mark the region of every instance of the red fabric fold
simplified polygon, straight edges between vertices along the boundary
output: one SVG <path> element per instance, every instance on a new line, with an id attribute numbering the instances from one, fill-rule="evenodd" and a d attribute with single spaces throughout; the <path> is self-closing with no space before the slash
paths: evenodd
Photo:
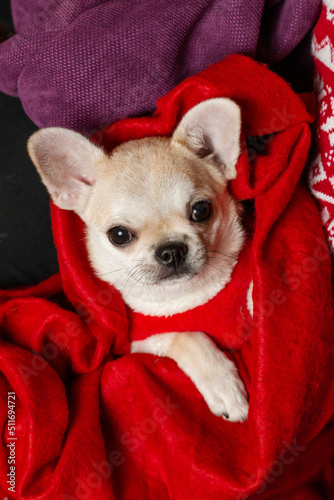
<path id="1" fill-rule="evenodd" d="M 99 132 L 92 139 L 109 150 L 126 140 L 156 135 L 170 135 L 185 112 L 202 100 L 218 96 L 231 97 L 241 106 L 244 128 L 243 152 L 238 163 L 238 178 L 230 184 L 232 193 L 239 199 L 247 199 L 254 220 L 249 251 L 249 273 L 254 283 L 254 318 L 247 323 L 247 342 L 234 343 L 232 355 L 249 390 L 250 408 L 248 422 L 232 424 L 212 415 L 198 391 L 172 360 L 143 354 L 128 354 L 131 323 L 119 293 L 94 276 L 86 255 L 82 223 L 75 214 L 52 207 L 53 226 L 60 264 L 60 275 L 35 288 L 1 293 L 0 315 L 2 342 L 0 347 L 1 393 L 0 419 L 4 435 L 0 450 L 0 483 L 7 495 L 8 452 L 7 391 L 16 392 L 16 434 L 17 438 L 16 491 L 11 497 L 19 499 L 167 499 L 184 500 L 208 498 L 230 500 L 252 498 L 290 500 L 332 498 L 332 461 L 334 453 L 333 313 L 330 257 L 317 208 L 301 178 L 310 143 L 309 124 L 312 120 L 303 102 L 284 81 L 263 66 L 244 56 L 230 56 L 196 76 L 189 78 L 160 100 L 154 116 L 122 120 Z M 230 335 L 238 335 L 238 321 L 230 321 Z"/>

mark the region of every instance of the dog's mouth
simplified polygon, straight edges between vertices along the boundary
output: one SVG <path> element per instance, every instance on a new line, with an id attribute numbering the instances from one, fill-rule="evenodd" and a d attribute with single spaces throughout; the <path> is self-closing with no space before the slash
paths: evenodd
<path id="1" fill-rule="evenodd" d="M 156 265 L 139 263 L 130 269 L 122 278 L 123 283 L 122 286 L 123 292 L 128 288 L 139 287 L 144 287 L 143 290 L 147 287 L 153 287 L 153 289 L 161 289 L 175 285 L 190 283 L 194 277 L 200 274 L 205 267 L 207 260 L 206 253 L 202 252 L 196 256 L 197 258 L 191 261 L 187 259 L 181 264 L 173 266 Z"/>
<path id="2" fill-rule="evenodd" d="M 164 283 L 174 282 L 179 281 L 184 281 L 189 279 L 196 274 L 198 274 L 198 270 L 194 270 L 190 265 L 186 265 L 181 268 L 174 268 L 166 270 L 162 269 L 159 273 L 155 280 L 155 284 Z"/>
<path id="3" fill-rule="evenodd" d="M 155 285 L 166 285 L 190 281 L 195 276 L 199 274 L 207 262 L 207 253 L 201 247 L 192 258 L 186 258 L 183 262 L 176 265 L 168 265 L 170 266 L 160 265 L 159 267 L 155 267 L 152 277 Z"/>
<path id="4" fill-rule="evenodd" d="M 197 252 L 196 259 L 191 260 L 191 261 L 187 259 L 185 262 L 178 266 L 168 267 L 160 266 L 157 270 L 157 267 L 154 271 L 152 277 L 155 285 L 162 285 L 166 286 L 191 281 L 195 276 L 199 275 L 206 265 L 208 260 L 206 252 L 202 250 Z"/>

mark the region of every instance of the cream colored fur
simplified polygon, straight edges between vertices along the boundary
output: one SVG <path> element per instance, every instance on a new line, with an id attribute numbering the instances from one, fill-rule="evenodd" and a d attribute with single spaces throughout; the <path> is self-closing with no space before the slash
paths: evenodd
<path id="1" fill-rule="evenodd" d="M 65 129 L 51 128 L 39 131 L 30 138 L 28 145 L 29 154 L 56 204 L 64 209 L 75 210 L 86 224 L 87 247 L 90 260 L 97 276 L 119 289 L 126 303 L 133 309 L 144 314 L 165 316 L 185 311 L 205 303 L 219 292 L 228 282 L 244 241 L 244 233 L 239 219 L 240 207 L 227 191 L 227 181 L 236 176 L 235 165 L 240 152 L 240 111 L 237 105 L 228 99 L 212 99 L 195 106 L 184 117 L 171 138 L 148 138 L 124 143 L 108 155 L 79 134 Z M 171 357 L 191 378 L 202 394 L 212 412 L 234 421 L 246 419 L 248 405 L 244 388 L 232 362 L 201 332 L 154 335 L 145 341 L 133 343 L 132 352 L 149 352 Z M 170 276 L 155 256 L 158 246 L 174 242 L 184 244 L 188 248 L 183 271 L 170 270 Z M 212 217 L 205 222 L 199 224 L 190 219 L 192 207 L 200 200 L 209 200 L 212 206 Z M 134 236 L 129 243 L 120 247 L 111 243 L 108 231 L 115 226 L 125 227 Z"/>

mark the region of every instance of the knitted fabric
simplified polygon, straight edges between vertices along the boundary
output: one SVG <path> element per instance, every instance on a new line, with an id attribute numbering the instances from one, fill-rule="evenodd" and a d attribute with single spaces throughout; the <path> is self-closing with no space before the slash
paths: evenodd
<path id="1" fill-rule="evenodd" d="M 315 29 L 312 49 L 315 62 L 315 86 L 317 94 L 318 102 L 317 139 L 317 155 L 313 162 L 309 178 L 311 188 L 314 195 L 317 199 L 319 203 L 329 243 L 334 251 L 334 6 L 333 2 L 326 0 L 323 6 L 320 18 Z"/>
<path id="2" fill-rule="evenodd" d="M 88 135 L 121 118 L 154 112 L 156 100 L 185 78 L 198 72 L 232 53 L 242 53 L 269 63 L 281 61 L 303 42 L 316 20 L 320 9 L 320 0 L 286 0 L 278 2 L 274 0 L 194 0 L 190 1 L 170 0 L 12 0 L 12 9 L 17 35 L 0 45 L 0 90 L 20 98 L 27 114 L 39 127 L 64 126 Z M 306 72 L 312 67 L 310 50 L 306 47 L 288 72 L 287 79 L 302 71 L 304 81 Z"/>

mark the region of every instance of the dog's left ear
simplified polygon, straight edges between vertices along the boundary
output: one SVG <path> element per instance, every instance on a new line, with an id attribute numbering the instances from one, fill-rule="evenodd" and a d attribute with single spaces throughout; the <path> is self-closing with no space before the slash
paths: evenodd
<path id="1" fill-rule="evenodd" d="M 183 144 L 198 156 L 213 162 L 223 169 L 224 174 L 227 179 L 234 179 L 236 176 L 236 165 L 240 152 L 241 113 L 238 105 L 229 99 L 225 98 L 214 98 L 202 102 L 188 111 L 181 121 L 174 133 L 171 140 Z"/>
<path id="2" fill-rule="evenodd" d="M 39 130 L 32 135 L 28 142 L 28 152 L 52 198 L 55 204 L 64 210 L 75 210 L 79 215 L 83 212 L 98 176 L 99 166 L 107 157 L 103 150 L 96 146 L 79 133 L 61 127 L 51 127 Z"/>

